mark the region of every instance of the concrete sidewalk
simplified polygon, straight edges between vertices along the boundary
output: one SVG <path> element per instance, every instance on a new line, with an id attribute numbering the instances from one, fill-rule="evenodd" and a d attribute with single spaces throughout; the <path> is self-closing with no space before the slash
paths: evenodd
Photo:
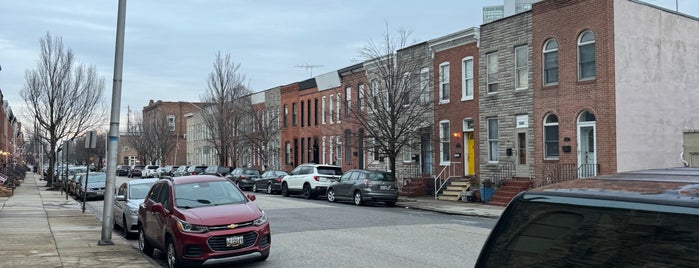
<path id="1" fill-rule="evenodd" d="M 436 200 L 432 197 L 413 197 L 407 198 L 401 196 L 396 204 L 396 206 L 414 209 L 430 211 L 453 215 L 473 216 L 491 218 L 499 218 L 506 207 L 488 205 L 483 203 L 477 202 L 450 201 Z"/>
<path id="2" fill-rule="evenodd" d="M 28 173 L 23 183 L 16 188 L 13 197 L 0 197 L 0 267 L 155 267 L 145 256 L 128 244 L 124 238 L 115 233 L 111 237 L 115 245 L 99 246 L 98 242 L 101 238 L 102 222 L 89 212 L 82 213 L 80 204 L 72 198 L 67 198 L 58 191 L 49 191 L 45 186 L 46 182 L 39 180 L 38 174 Z"/>

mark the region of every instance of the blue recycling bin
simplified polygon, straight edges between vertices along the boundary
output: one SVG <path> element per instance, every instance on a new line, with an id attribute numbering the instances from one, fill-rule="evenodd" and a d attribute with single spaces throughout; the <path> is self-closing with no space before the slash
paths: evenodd
<path id="1" fill-rule="evenodd" d="M 492 187 L 480 187 L 481 198 L 483 203 L 487 202 L 493 195 L 494 193 L 494 188 Z"/>

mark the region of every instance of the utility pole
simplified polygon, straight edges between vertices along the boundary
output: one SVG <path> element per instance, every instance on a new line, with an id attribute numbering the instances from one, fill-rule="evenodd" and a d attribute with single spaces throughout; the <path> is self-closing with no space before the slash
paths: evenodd
<path id="1" fill-rule="evenodd" d="M 98 242 L 98 245 L 115 245 L 111 239 L 113 224 L 113 200 L 115 196 L 116 168 L 118 148 L 120 111 L 121 99 L 121 92 L 124 42 L 126 11 L 126 0 L 119 0 L 116 37 L 114 70 L 112 100 L 110 127 L 108 138 L 107 176 L 104 200 L 101 238 Z"/>

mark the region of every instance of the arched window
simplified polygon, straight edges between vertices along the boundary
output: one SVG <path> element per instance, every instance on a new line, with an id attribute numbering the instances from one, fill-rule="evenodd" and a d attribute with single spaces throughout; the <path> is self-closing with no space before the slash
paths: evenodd
<path id="1" fill-rule="evenodd" d="M 556 39 L 550 39 L 544 44 L 543 55 L 543 76 L 544 85 L 555 84 L 559 82 L 558 75 L 558 45 Z"/>
<path id="2" fill-rule="evenodd" d="M 544 159 L 557 159 L 559 156 L 559 122 L 557 116 L 554 114 L 548 114 L 544 119 Z"/>
<path id="3" fill-rule="evenodd" d="M 595 78 L 595 36 L 594 32 L 588 30 L 581 33 L 578 39 L 578 68 L 579 80 L 587 80 Z"/>

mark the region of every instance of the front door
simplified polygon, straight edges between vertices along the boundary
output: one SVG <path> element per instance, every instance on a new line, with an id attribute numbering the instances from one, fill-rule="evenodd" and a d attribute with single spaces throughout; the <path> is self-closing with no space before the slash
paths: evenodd
<path id="1" fill-rule="evenodd" d="M 475 157 L 476 159 L 475 150 L 475 145 L 474 132 L 470 131 L 471 132 L 465 132 L 463 136 L 464 136 L 464 158 L 463 158 L 466 163 L 464 166 L 464 174 L 472 177 L 475 173 Z"/>
<path id="2" fill-rule="evenodd" d="M 578 146 L 579 144 L 578 158 L 579 168 L 578 166 L 579 177 L 583 178 L 596 176 L 596 168 L 595 135 L 595 126 L 593 125 L 586 126 L 580 125 L 578 128 Z"/>
<path id="3" fill-rule="evenodd" d="M 517 129 L 516 135 L 516 139 L 515 150 L 513 153 L 515 158 L 515 164 L 516 172 L 515 176 L 520 177 L 529 177 L 528 153 L 527 148 L 527 136 L 526 129 Z"/>

